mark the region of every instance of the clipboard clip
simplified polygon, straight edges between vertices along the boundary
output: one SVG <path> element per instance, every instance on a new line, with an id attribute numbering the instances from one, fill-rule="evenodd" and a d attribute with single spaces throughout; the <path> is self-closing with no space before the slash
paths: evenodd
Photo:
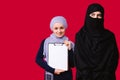
<path id="1" fill-rule="evenodd" d="M 54 43 L 54 46 L 63 46 L 64 43 Z"/>

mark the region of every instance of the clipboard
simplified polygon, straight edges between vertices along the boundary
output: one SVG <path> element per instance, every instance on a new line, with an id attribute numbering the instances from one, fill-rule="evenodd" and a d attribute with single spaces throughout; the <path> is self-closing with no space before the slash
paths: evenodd
<path id="1" fill-rule="evenodd" d="M 57 43 L 49 43 L 49 50 L 48 61 L 48 65 L 52 67 L 57 69 L 61 69 L 67 71 L 68 69 L 68 49 L 66 45 L 65 44 Z"/>

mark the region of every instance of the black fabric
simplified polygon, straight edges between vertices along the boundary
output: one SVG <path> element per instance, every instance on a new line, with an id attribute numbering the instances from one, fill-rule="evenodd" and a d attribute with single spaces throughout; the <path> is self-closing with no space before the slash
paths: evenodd
<path id="1" fill-rule="evenodd" d="M 45 60 L 44 59 L 43 51 L 44 47 L 44 43 L 45 39 L 41 42 L 40 47 L 37 54 L 36 59 L 36 63 L 44 69 L 49 72 L 54 73 L 54 71 L 55 69 L 49 66 Z"/>
<path id="2" fill-rule="evenodd" d="M 54 73 L 54 80 L 72 80 L 73 78 L 72 74 L 72 70 L 71 70 L 64 72 L 59 75 L 55 75 Z"/>
<path id="3" fill-rule="evenodd" d="M 118 49 L 116 43 L 115 37 L 113 33 L 108 30 L 105 29 L 103 25 L 103 23 L 96 22 L 95 24 L 100 24 L 102 28 L 102 29 L 99 30 L 99 27 L 97 31 L 94 31 L 95 30 L 97 29 L 98 26 L 94 26 L 96 27 L 96 29 L 91 27 L 94 27 L 92 26 L 88 26 L 90 27 L 89 29 L 86 27 L 89 27 L 85 25 L 87 25 L 86 19 L 85 23 L 85 24 L 81 30 L 76 34 L 75 43 L 75 52 L 74 50 L 75 56 L 75 63 L 77 71 L 76 76 L 76 80 L 116 80 L 115 77 L 115 73 L 118 63 Z M 93 7 L 92 8 L 96 7 L 98 5 L 96 4 L 94 4 L 88 7 L 95 5 L 96 5 L 96 6 Z M 89 8 L 87 9 L 91 9 L 87 11 L 93 11 L 91 10 L 93 9 Z M 88 30 L 92 30 L 93 32 L 92 32 Z M 88 13 L 90 12 L 86 12 Z M 85 18 L 87 19 L 89 18 Z"/>

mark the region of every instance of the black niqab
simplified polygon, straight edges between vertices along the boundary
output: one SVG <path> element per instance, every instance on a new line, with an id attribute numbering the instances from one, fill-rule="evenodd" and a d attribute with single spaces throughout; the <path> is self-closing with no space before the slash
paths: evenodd
<path id="1" fill-rule="evenodd" d="M 98 4 L 93 4 L 88 7 L 88 8 L 85 20 L 85 23 L 82 29 L 76 34 L 75 47 L 75 60 L 77 72 L 76 76 L 77 74 L 76 80 L 116 80 L 115 77 L 115 73 L 118 63 L 118 49 L 116 43 L 115 37 L 113 33 L 108 30 L 105 29 L 103 23 L 104 21 L 104 10 L 102 6 Z M 92 12 L 94 12 L 95 11 L 99 11 L 103 14 L 102 15 L 103 18 L 98 20 L 89 17 L 88 15 Z M 96 24 L 93 24 L 94 23 Z"/>
<path id="2" fill-rule="evenodd" d="M 85 21 L 84 28 L 91 34 L 98 34 L 103 32 L 104 30 L 104 10 L 102 6 L 98 4 L 93 4 L 89 6 L 87 10 Z M 96 11 L 100 11 L 102 14 L 102 19 L 94 18 L 90 17 L 90 13 L 95 12 Z"/>

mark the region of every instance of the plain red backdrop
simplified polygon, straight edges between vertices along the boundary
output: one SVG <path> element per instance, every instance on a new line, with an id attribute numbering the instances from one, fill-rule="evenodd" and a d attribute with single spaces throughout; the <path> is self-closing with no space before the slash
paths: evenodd
<path id="1" fill-rule="evenodd" d="M 66 34 L 73 42 L 76 33 L 82 26 L 84 24 L 84 20 L 86 12 L 86 10 L 89 4 L 94 3 L 96 2 L 102 4 L 105 9 L 105 27 L 113 32 L 114 32 L 119 50 L 120 52 L 120 35 L 119 37 L 120 31 L 120 26 L 119 21 L 120 17 L 120 13 L 119 6 L 120 8 L 119 0 L 3 0 L 5 1 L 0 1 L 0 47 L 0 80 L 43 80 L 44 76 L 44 70 L 39 67 L 35 62 L 35 58 L 41 42 L 44 38 L 48 37 L 51 32 L 49 28 L 49 23 L 52 17 L 59 15 L 63 16 L 67 19 L 69 27 L 68 28 L 66 32 Z M 117 80 L 120 80 L 120 75 L 119 77 L 120 71 L 120 64 L 119 64 L 116 72 Z M 75 80 L 75 67 L 73 70 L 74 78 Z"/>

